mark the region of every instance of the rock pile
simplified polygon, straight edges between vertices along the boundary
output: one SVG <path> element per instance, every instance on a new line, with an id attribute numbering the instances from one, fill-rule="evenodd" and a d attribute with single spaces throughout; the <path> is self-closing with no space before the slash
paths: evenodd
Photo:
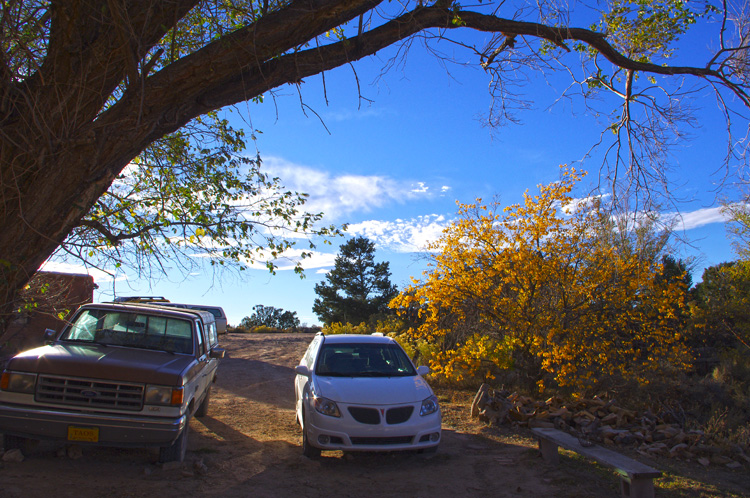
<path id="1" fill-rule="evenodd" d="M 750 467 L 750 448 L 735 445 L 719 446 L 711 443 L 702 431 L 692 430 L 686 431 L 678 424 L 666 422 L 663 418 L 648 411 L 639 412 L 618 406 L 614 400 L 607 400 L 596 397 L 568 402 L 557 396 L 542 401 L 503 390 L 493 390 L 488 384 L 482 384 L 471 405 L 471 416 L 490 424 L 498 425 L 509 424 L 521 427 L 548 427 L 566 431 L 583 440 L 609 445 L 631 446 L 644 455 L 676 458 L 696 461 L 703 465 L 723 465 L 737 470 L 745 466 Z"/>

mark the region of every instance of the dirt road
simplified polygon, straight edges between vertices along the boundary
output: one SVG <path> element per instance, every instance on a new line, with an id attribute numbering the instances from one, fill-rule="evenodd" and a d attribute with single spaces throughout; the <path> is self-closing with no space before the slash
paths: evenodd
<path id="1" fill-rule="evenodd" d="M 21 462 L 0 462 L 0 498 L 54 497 L 226 497 L 324 497 L 421 497 L 430 498 L 480 496 L 505 497 L 528 496 L 581 497 L 616 496 L 616 479 L 591 479 L 545 465 L 529 440 L 498 437 L 468 417 L 469 394 L 451 399 L 448 394 L 440 393 L 443 416 L 443 441 L 437 454 L 361 454 L 325 453 L 319 461 L 302 457 L 300 432 L 294 421 L 293 369 L 312 338 L 308 335 L 223 335 L 221 339 L 228 352 L 219 369 L 219 380 L 213 390 L 209 415 L 192 421 L 188 455 L 184 464 L 157 465 L 157 450 L 78 447 L 66 450 L 63 445 L 43 442 Z"/>

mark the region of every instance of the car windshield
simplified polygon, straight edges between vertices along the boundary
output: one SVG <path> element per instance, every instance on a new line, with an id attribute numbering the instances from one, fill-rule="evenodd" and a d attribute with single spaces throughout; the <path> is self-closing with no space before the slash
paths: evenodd
<path id="1" fill-rule="evenodd" d="M 380 377 L 415 376 L 416 372 L 410 360 L 401 348 L 395 344 L 371 343 L 363 343 L 339 344 L 324 344 L 321 348 L 316 366 L 316 374 L 320 376 L 361 377 Z"/>
<path id="2" fill-rule="evenodd" d="M 193 354 L 193 339 L 191 322 L 187 320 L 162 316 L 102 309 L 86 309 L 77 315 L 73 323 L 65 330 L 60 339 L 64 341 L 69 341 L 101 344 L 106 345 L 158 350 L 172 353 Z"/>

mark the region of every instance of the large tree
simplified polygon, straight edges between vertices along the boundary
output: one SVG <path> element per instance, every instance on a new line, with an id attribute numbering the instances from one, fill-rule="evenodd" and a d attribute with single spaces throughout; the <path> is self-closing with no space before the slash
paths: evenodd
<path id="1" fill-rule="evenodd" d="M 313 303 L 313 311 L 325 325 L 335 323 L 350 323 L 356 325 L 368 321 L 371 317 L 381 315 L 389 311 L 388 304 L 397 293 L 397 289 L 390 281 L 389 262 L 375 263 L 374 257 L 375 249 L 374 243 L 365 237 L 360 236 L 351 239 L 342 245 L 334 263 L 334 268 L 326 275 L 326 281 L 316 284 L 315 291 L 318 296 Z"/>
<path id="2" fill-rule="evenodd" d="M 497 105 L 492 122 L 511 117 L 512 105 L 525 106 L 513 90 L 530 75 L 524 71 L 567 71 L 584 97 L 610 94 L 619 100 L 598 116 L 608 116 L 605 126 L 615 138 L 612 179 L 638 185 L 663 179 L 663 153 L 680 118 L 692 94 L 679 84 L 685 76 L 713 87 L 732 124 L 739 121 L 726 104 L 733 100 L 746 107 L 748 33 L 745 10 L 714 9 L 706 2 L 613 0 L 602 6 L 598 21 L 587 30 L 574 25 L 591 22 L 590 9 L 574 9 L 575 4 L 490 2 L 467 8 L 451 0 L 394 3 L 381 0 L 54 0 L 3 0 L 0 24 L 0 305 L 5 313 L 13 309 L 18 291 L 71 233 L 83 226 L 111 242 L 121 235 L 108 229 L 110 224 L 88 216 L 119 175 L 146 148 L 212 112 L 232 104 L 261 97 L 270 90 L 366 57 L 392 44 L 421 35 L 426 42 L 450 42 L 448 33 L 472 30 L 488 33 L 487 41 L 477 45 L 470 37 L 453 39 L 489 72 Z M 704 16 L 716 12 L 715 53 L 689 67 L 668 65 L 675 41 Z M 571 16 L 580 11 L 587 12 L 585 20 L 575 21 Z"/>

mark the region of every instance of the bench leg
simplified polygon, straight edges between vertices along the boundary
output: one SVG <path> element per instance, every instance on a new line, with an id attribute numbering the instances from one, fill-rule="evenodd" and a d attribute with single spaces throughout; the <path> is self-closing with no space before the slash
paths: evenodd
<path id="1" fill-rule="evenodd" d="M 538 441 L 539 445 L 539 449 L 541 453 L 544 460 L 549 463 L 554 465 L 558 465 L 559 463 L 558 445 L 553 442 L 540 438 Z"/>
<path id="2" fill-rule="evenodd" d="M 643 478 L 637 479 L 621 478 L 621 490 L 623 498 L 654 498 L 655 494 L 654 491 L 653 478 Z"/>

